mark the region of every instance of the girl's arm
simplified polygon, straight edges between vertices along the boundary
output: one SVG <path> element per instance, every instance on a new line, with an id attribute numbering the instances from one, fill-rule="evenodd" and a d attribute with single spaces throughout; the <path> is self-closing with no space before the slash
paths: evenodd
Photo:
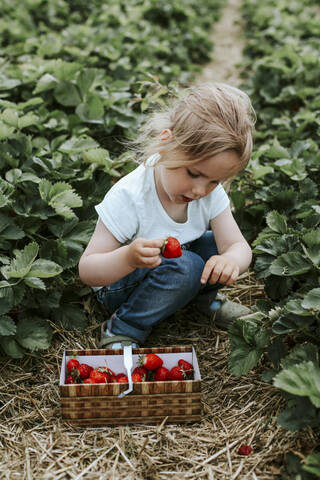
<path id="1" fill-rule="evenodd" d="M 249 245 L 243 236 L 236 222 L 233 217 L 230 207 L 229 207 L 211 221 L 211 226 L 217 246 L 219 254 L 211 257 L 206 263 L 202 275 L 201 282 L 205 284 L 208 280 L 211 285 L 217 282 L 227 285 L 230 285 L 235 282 L 240 274 L 247 270 L 252 260 L 252 252 Z"/>
<path id="2" fill-rule="evenodd" d="M 137 268 L 153 268 L 161 263 L 160 250 L 163 243 L 163 239 L 149 240 L 141 238 L 136 239 L 129 245 L 122 246 L 118 241 L 106 227 L 100 219 L 87 247 L 81 257 L 79 263 L 79 271 L 80 279 L 86 284 L 92 286 L 105 286 L 115 282 L 132 272 Z"/>

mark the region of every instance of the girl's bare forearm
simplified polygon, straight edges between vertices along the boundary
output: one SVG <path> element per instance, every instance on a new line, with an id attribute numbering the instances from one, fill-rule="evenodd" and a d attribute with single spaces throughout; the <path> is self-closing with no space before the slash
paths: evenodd
<path id="1" fill-rule="evenodd" d="M 241 274 L 247 270 L 252 260 L 252 251 L 250 247 L 247 242 L 237 242 L 232 245 L 220 254 L 232 257 L 239 267 L 239 273 Z"/>
<path id="2" fill-rule="evenodd" d="M 90 286 L 104 286 L 109 285 L 117 281 L 135 270 L 129 264 L 127 258 L 128 246 L 123 246 L 110 252 L 104 253 L 95 253 L 84 255 L 81 258 L 79 264 L 79 275 L 82 282 Z"/>

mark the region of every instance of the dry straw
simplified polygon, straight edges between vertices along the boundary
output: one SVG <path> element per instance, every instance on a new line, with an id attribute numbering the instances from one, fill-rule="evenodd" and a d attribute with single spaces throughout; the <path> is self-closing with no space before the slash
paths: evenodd
<path id="1" fill-rule="evenodd" d="M 64 348 L 94 348 L 103 314 L 92 298 L 86 305 L 90 318 L 90 327 L 82 334 L 68 332 L 64 329 L 56 328 L 54 343 L 49 351 L 39 355 L 30 355 L 22 361 L 2 359 L 0 382 L 1 415 L 0 434 L 0 479 L 53 480 L 65 479 L 80 480 L 154 480 L 217 479 L 266 480 L 278 478 L 283 470 L 284 456 L 290 451 L 309 452 L 319 441 L 310 428 L 300 432 L 288 432 L 278 425 L 275 418 L 285 404 L 278 391 L 260 380 L 261 367 L 240 378 L 232 377 L 227 367 L 229 348 L 228 335 L 189 307 L 172 317 L 156 328 L 149 341 L 150 346 L 192 343 L 196 349 L 203 381 L 203 417 L 201 423 L 182 425 L 166 425 L 166 419 L 158 426 L 138 425 L 98 428 L 74 428 L 61 422 L 58 380 L 59 368 Z M 257 283 L 252 274 L 247 273 L 242 276 L 236 286 L 223 290 L 229 297 L 250 306 L 263 295 L 262 286 Z M 250 456 L 242 457 L 237 452 L 242 443 L 251 444 L 254 450 Z"/>

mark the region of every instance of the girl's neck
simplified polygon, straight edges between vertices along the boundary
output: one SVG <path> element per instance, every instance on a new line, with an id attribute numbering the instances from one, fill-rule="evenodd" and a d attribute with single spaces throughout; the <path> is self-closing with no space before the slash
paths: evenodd
<path id="1" fill-rule="evenodd" d="M 175 222 L 180 223 L 185 223 L 188 218 L 188 205 L 179 205 L 172 202 L 166 193 L 164 189 L 161 181 L 159 167 L 155 166 L 154 169 L 154 179 L 156 192 L 159 200 L 163 208 L 166 212 Z"/>

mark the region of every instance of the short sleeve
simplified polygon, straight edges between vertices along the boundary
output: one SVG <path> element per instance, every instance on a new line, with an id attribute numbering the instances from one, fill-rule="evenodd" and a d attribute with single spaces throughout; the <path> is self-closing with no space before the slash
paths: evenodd
<path id="1" fill-rule="evenodd" d="M 123 244 L 131 240 L 137 232 L 139 222 L 135 206 L 127 191 L 112 188 L 106 195 L 103 201 L 99 204 L 95 206 L 96 211 L 106 227 L 114 236 L 119 242 Z"/>
<path id="2" fill-rule="evenodd" d="M 210 220 L 214 218 L 224 211 L 229 205 L 230 203 L 229 198 L 222 185 L 220 184 L 211 192 L 210 197 L 211 195 L 210 204 Z"/>

